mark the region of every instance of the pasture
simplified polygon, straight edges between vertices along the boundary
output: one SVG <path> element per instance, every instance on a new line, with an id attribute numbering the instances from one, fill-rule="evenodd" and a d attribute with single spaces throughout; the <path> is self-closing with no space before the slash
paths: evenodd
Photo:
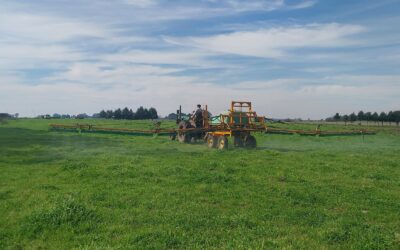
<path id="1" fill-rule="evenodd" d="M 379 133 L 371 136 L 336 136 L 324 137 L 288 135 L 257 134 L 258 148 L 253 150 L 231 148 L 226 151 L 210 150 L 203 144 L 188 145 L 169 140 L 166 136 L 142 136 L 48 131 L 48 123 L 76 123 L 76 120 L 17 119 L 0 125 L 0 249 L 136 248 L 141 249 L 221 249 L 269 249 L 274 248 L 339 249 L 400 249 L 400 134 L 397 127 L 374 128 Z M 85 120 L 80 122 L 130 128 L 150 128 L 153 124 L 149 121 Z M 314 129 L 314 125 L 300 124 L 275 126 Z M 347 130 L 349 126 L 327 125 L 327 129 Z M 174 126 L 171 121 L 162 126 Z"/>

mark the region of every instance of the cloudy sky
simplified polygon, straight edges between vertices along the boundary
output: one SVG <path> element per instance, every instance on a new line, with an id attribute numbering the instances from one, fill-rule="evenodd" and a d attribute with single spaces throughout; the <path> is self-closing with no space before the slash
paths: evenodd
<path id="1" fill-rule="evenodd" d="M 192 111 L 197 103 L 207 104 L 214 113 L 228 109 L 230 100 L 251 100 L 259 113 L 272 117 L 324 118 L 338 112 L 344 113 L 361 110 L 376 111 L 386 111 L 400 108 L 400 0 L 246 0 L 201 0 L 195 1 L 167 0 L 0 0 L 0 112 L 19 113 L 23 116 L 32 116 L 48 113 L 93 113 L 101 110 L 128 106 L 135 109 L 140 105 L 155 107 L 163 116 L 174 111 L 180 103 L 186 111 Z"/>

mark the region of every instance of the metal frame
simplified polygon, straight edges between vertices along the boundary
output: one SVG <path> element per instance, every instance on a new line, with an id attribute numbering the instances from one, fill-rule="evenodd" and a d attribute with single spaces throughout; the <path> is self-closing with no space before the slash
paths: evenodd
<path id="1" fill-rule="evenodd" d="M 208 133 L 214 136 L 231 136 L 242 133 L 259 132 L 266 131 L 265 116 L 259 116 L 252 110 L 252 106 L 251 102 L 243 101 L 232 101 L 231 104 L 230 111 L 228 115 L 221 114 L 220 119 L 221 123 L 217 125 L 210 125 L 208 121 L 208 116 L 202 116 L 207 117 L 207 121 L 203 123 L 205 128 L 210 130 Z M 244 118 L 246 118 L 247 122 L 243 122 Z M 207 107 L 205 111 L 208 115 Z M 224 122 L 228 119 L 228 123 Z M 238 119 L 235 120 L 235 118 L 240 118 Z M 236 110 L 239 108 L 241 110 Z M 238 120 L 240 122 L 235 122 Z"/>

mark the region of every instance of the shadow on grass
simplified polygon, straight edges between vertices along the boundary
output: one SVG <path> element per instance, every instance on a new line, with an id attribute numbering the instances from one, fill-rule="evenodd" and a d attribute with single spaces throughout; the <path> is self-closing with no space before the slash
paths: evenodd
<path id="1" fill-rule="evenodd" d="M 113 140 L 109 138 L 93 137 L 81 137 L 78 133 L 74 134 L 58 134 L 47 131 L 43 131 L 30 129 L 16 128 L 0 128 L 0 148 L 5 148 L 26 147 L 35 146 L 33 145 L 42 146 L 51 146 L 55 147 L 62 146 L 69 144 L 73 145 L 73 144 L 85 142 L 86 143 L 96 143 L 109 142 Z"/>
<path id="2" fill-rule="evenodd" d="M 147 137 L 160 136 L 168 136 L 171 134 L 166 133 L 158 134 L 146 133 L 134 132 L 114 131 L 103 131 L 89 130 L 85 130 L 79 131 L 75 129 L 51 129 L 48 131 L 57 132 L 70 132 L 74 133 L 91 134 L 107 134 L 122 135 L 141 136 Z"/>

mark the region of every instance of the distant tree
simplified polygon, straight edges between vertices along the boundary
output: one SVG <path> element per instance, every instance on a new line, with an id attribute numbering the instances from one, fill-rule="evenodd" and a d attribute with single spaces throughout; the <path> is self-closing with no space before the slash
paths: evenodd
<path id="1" fill-rule="evenodd" d="M 376 112 L 374 112 L 371 117 L 371 120 L 377 122 L 379 122 L 379 114 Z"/>
<path id="2" fill-rule="evenodd" d="M 387 120 L 391 122 L 395 122 L 397 126 L 398 124 L 399 126 L 400 120 L 400 111 L 390 111 L 387 115 Z"/>
<path id="3" fill-rule="evenodd" d="M 400 120 L 400 111 L 395 111 L 393 112 L 394 120 L 395 121 L 397 126 L 399 126 Z"/>
<path id="4" fill-rule="evenodd" d="M 147 109 L 142 106 L 140 106 L 135 113 L 130 109 L 127 107 L 123 108 L 122 110 L 119 108 L 114 111 L 110 110 L 104 111 L 106 110 L 103 110 L 98 113 L 98 116 L 102 118 L 110 119 L 114 118 L 115 119 L 126 119 L 130 120 L 137 119 L 157 119 L 158 117 L 157 110 L 154 108 Z"/>
<path id="5" fill-rule="evenodd" d="M 177 119 L 177 114 L 175 113 L 170 113 L 169 115 L 165 117 L 166 119 L 175 120 Z"/>
<path id="6" fill-rule="evenodd" d="M 367 112 L 364 114 L 364 118 L 367 122 L 367 125 L 370 120 L 371 122 L 372 116 L 371 112 Z"/>
<path id="7" fill-rule="evenodd" d="M 6 113 L 0 113 L 0 118 L 12 118 L 12 116 L 10 114 Z"/>
<path id="8" fill-rule="evenodd" d="M 349 116 L 348 115 L 344 115 L 343 117 L 342 115 L 342 118 L 345 123 L 346 126 L 347 124 L 347 123 L 349 120 Z"/>
<path id="9" fill-rule="evenodd" d="M 135 114 L 132 109 L 129 109 L 130 115 L 130 120 L 136 119 L 135 118 Z"/>
<path id="10" fill-rule="evenodd" d="M 354 112 L 350 114 L 349 118 L 351 122 L 353 122 L 357 120 L 357 116 Z"/>
<path id="11" fill-rule="evenodd" d="M 146 113 L 144 108 L 142 107 L 144 106 L 140 106 L 137 110 L 135 114 L 135 119 L 139 120 L 144 119 L 146 119 L 145 116 Z"/>
<path id="12" fill-rule="evenodd" d="M 394 122 L 395 118 L 394 120 L 394 116 L 393 111 L 389 111 L 387 115 L 387 119 L 390 123 L 393 122 Z"/>
<path id="13" fill-rule="evenodd" d="M 112 119 L 114 116 L 114 112 L 111 110 L 107 110 L 106 113 L 106 118 L 108 119 Z"/>
<path id="14" fill-rule="evenodd" d="M 114 115 L 113 118 L 118 120 L 121 119 L 122 119 L 122 112 L 120 108 L 118 108 L 118 109 L 114 111 Z"/>
<path id="15" fill-rule="evenodd" d="M 357 115 L 357 117 L 359 121 L 363 121 L 365 118 L 364 112 L 363 111 L 359 111 Z"/>
<path id="16" fill-rule="evenodd" d="M 99 114 L 100 116 L 100 118 L 107 118 L 107 112 L 105 110 L 101 110 Z"/>
<path id="17" fill-rule="evenodd" d="M 60 119 L 61 117 L 61 115 L 57 113 L 54 113 L 52 116 L 52 118 L 56 119 Z"/>
<path id="18" fill-rule="evenodd" d="M 130 112 L 128 108 L 126 106 L 122 111 L 121 119 L 122 117 L 122 119 L 126 119 L 126 120 L 130 119 Z"/>
<path id="19" fill-rule="evenodd" d="M 379 120 L 381 123 L 383 127 L 383 124 L 386 120 L 387 122 L 387 114 L 385 112 L 381 112 L 379 116 Z"/>
<path id="20" fill-rule="evenodd" d="M 146 119 L 153 119 L 152 116 L 152 115 L 149 109 L 145 109 L 146 115 Z"/>
<path id="21" fill-rule="evenodd" d="M 78 114 L 76 117 L 76 119 L 82 119 L 89 118 L 89 116 L 85 113 L 81 113 L 83 114 Z"/>
<path id="22" fill-rule="evenodd" d="M 126 118 L 124 119 L 132 120 L 134 119 L 134 115 L 135 115 L 133 111 L 131 110 L 133 109 L 130 109 L 126 108 L 126 110 L 124 109 L 126 111 L 123 111 L 123 113 L 126 112 L 125 113 Z"/>
<path id="23" fill-rule="evenodd" d="M 68 119 L 72 117 L 68 114 L 64 114 L 62 115 L 61 116 L 62 119 Z"/>
<path id="24" fill-rule="evenodd" d="M 339 121 L 341 118 L 340 114 L 338 113 L 336 113 L 333 117 L 333 118 L 335 121 Z"/>
<path id="25" fill-rule="evenodd" d="M 155 108 L 151 107 L 149 110 L 150 119 L 157 119 L 158 117 L 157 110 Z"/>
<path id="26" fill-rule="evenodd" d="M 15 113 L 14 116 L 14 118 L 18 118 L 19 117 L 19 113 Z"/>
<path id="27" fill-rule="evenodd" d="M 148 109 L 146 107 L 144 110 L 144 119 L 150 119 L 150 113 Z"/>

